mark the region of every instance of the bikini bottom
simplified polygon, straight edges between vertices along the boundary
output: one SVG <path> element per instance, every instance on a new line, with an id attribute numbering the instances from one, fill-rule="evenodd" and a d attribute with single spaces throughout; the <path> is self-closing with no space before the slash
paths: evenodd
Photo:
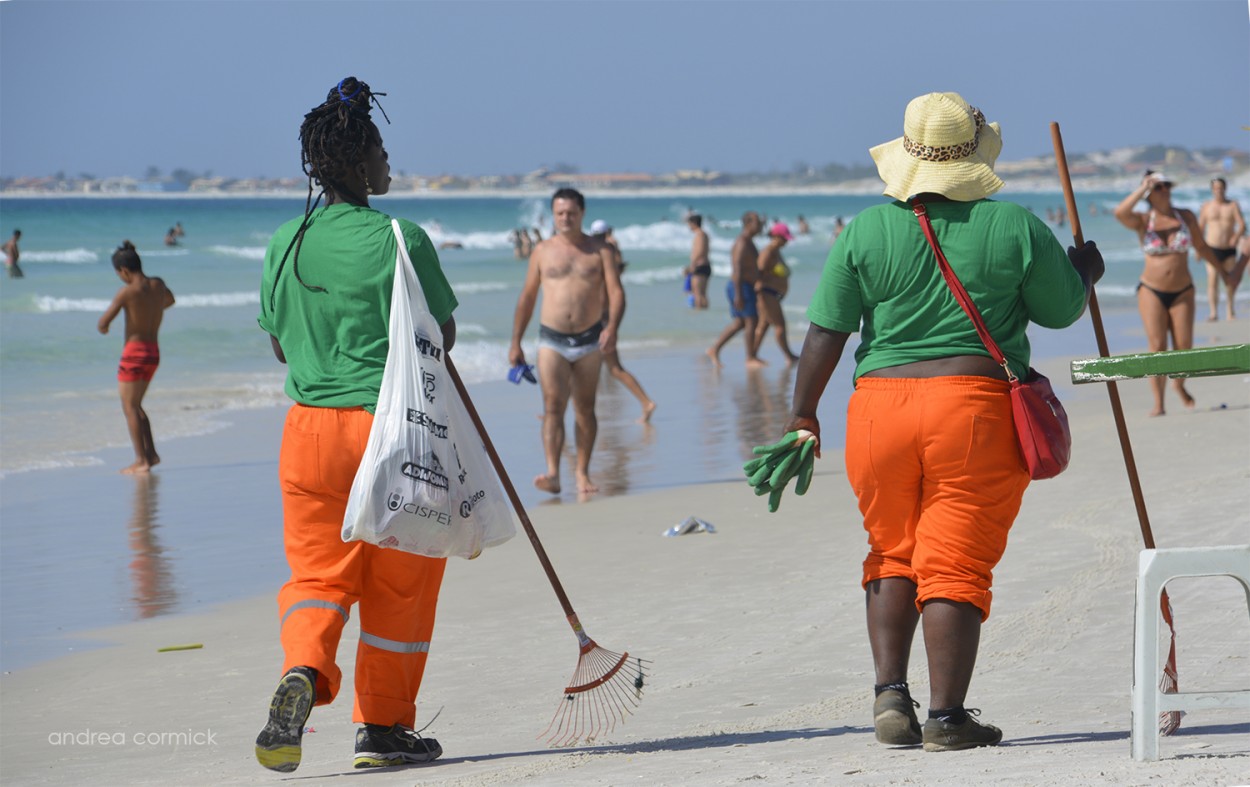
<path id="1" fill-rule="evenodd" d="M 1192 283 L 1178 291 L 1172 292 L 1167 292 L 1159 290 L 1148 285 L 1143 282 L 1138 282 L 1137 290 L 1145 288 L 1154 294 L 1166 309 L 1169 309 L 1178 298 L 1194 288 Z"/>

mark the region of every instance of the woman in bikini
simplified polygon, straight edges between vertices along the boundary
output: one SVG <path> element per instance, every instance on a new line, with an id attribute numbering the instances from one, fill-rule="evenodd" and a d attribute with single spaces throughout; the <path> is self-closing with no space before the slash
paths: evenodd
<path id="1" fill-rule="evenodd" d="M 770 243 L 761 252 L 758 259 L 760 277 L 755 286 L 759 319 L 756 329 L 755 342 L 758 349 L 771 325 L 779 345 L 788 365 L 797 362 L 798 356 L 791 351 L 788 341 L 786 325 L 781 303 L 788 291 L 790 270 L 781 255 L 781 250 L 793 237 L 787 225 L 777 221 L 769 230 Z"/>
<path id="2" fill-rule="evenodd" d="M 1171 200 L 1172 182 L 1162 174 L 1148 170 L 1140 186 L 1125 198 L 1115 210 L 1114 215 L 1120 223 L 1137 233 L 1145 259 L 1145 266 L 1137 288 L 1137 298 L 1150 352 L 1167 351 L 1170 332 L 1173 350 L 1192 349 L 1195 308 L 1194 284 L 1188 267 L 1189 251 L 1193 248 L 1205 261 L 1214 258 L 1199 229 L 1196 218 L 1191 211 L 1175 207 Z M 1157 417 L 1165 414 L 1164 401 L 1165 381 L 1163 377 L 1151 377 L 1155 406 L 1150 414 Z M 1177 378 L 1172 381 L 1185 407 L 1193 408 L 1196 402 L 1185 389 L 1183 379 Z M 1142 199 L 1148 200 L 1148 212 L 1133 211 L 1134 206 Z"/>

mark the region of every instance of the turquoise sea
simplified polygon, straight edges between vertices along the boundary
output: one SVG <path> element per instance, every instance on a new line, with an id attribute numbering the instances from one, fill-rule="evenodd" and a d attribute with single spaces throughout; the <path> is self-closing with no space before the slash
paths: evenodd
<path id="1" fill-rule="evenodd" d="M 99 462 L 100 449 L 128 444 L 116 400 L 115 371 L 121 343 L 119 323 L 109 336 L 98 335 L 94 323 L 120 285 L 110 265 L 111 252 L 126 238 L 138 245 L 147 274 L 163 277 L 178 297 L 160 333 L 163 363 L 146 401 L 161 439 L 213 431 L 216 412 L 283 405 L 283 368 L 274 362 L 265 336 L 256 325 L 260 268 L 269 234 L 282 222 L 303 212 L 302 198 L 250 198 L 66 198 L 0 199 L 0 232 L 21 228 L 24 279 L 0 281 L 0 473 L 8 474 Z M 742 211 L 752 209 L 795 225 L 798 214 L 807 217 L 812 234 L 799 237 L 784 250 L 796 277 L 786 304 L 796 348 L 801 344 L 807 293 L 815 286 L 838 216 L 849 221 L 878 196 L 597 197 L 588 201 L 587 222 L 601 218 L 613 225 L 627 262 L 628 313 L 621 338 L 625 355 L 682 344 L 708 344 L 728 320 L 720 294 L 729 268 L 728 254 Z M 418 221 L 437 243 L 456 242 L 464 247 L 440 252 L 445 270 L 460 300 L 457 362 L 468 382 L 505 384 L 506 351 L 515 300 L 526 266 L 513 256 L 507 233 L 516 226 L 551 225 L 546 201 L 538 198 L 383 198 L 374 201 L 379 210 Z M 1132 236 L 1108 215 L 1119 194 L 1081 194 L 1083 211 L 1094 202 L 1099 214 L 1083 217 L 1084 235 L 1102 246 L 1109 273 L 1098 291 L 1105 307 L 1128 306 L 1141 261 Z M 712 241 L 713 307 L 705 313 L 687 309 L 680 284 L 691 237 L 681 218 L 690 207 L 705 214 Z M 1043 215 L 1063 202 L 1059 193 L 1003 194 Z M 164 247 L 164 234 L 177 221 L 187 230 L 178 248 Z M 1177 201 L 1197 208 L 1202 195 L 1180 192 Z M 1195 279 L 1204 280 L 1201 263 L 1193 261 Z M 1057 227 L 1059 239 L 1070 242 L 1066 227 Z M 739 349 L 730 344 L 725 357 L 731 361 Z"/>

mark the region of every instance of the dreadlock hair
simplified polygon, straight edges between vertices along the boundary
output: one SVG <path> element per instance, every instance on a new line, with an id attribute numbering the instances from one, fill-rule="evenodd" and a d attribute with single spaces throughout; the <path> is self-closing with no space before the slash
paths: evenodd
<path id="1" fill-rule="evenodd" d="M 293 272 L 298 282 L 312 292 L 326 292 L 325 288 L 305 283 L 299 275 L 298 266 L 299 250 L 312 214 L 327 190 L 356 204 L 365 204 L 365 200 L 342 184 L 355 166 L 363 161 L 370 147 L 381 143 L 381 134 L 371 118 L 371 103 L 377 105 L 389 125 L 389 120 L 376 97 L 386 93 L 374 93 L 366 83 L 349 76 L 330 89 L 324 102 L 306 114 L 300 128 L 302 170 L 309 179 L 304 218 L 280 262 L 270 297 L 270 307 L 274 306 L 277 282 L 287 258 L 294 249 Z M 322 188 L 313 200 L 314 182 Z"/>
<path id="2" fill-rule="evenodd" d="M 125 239 L 112 256 L 112 263 L 114 268 L 119 271 L 124 269 L 133 272 L 142 273 L 141 264 L 141 260 L 136 248 L 131 241 Z"/>

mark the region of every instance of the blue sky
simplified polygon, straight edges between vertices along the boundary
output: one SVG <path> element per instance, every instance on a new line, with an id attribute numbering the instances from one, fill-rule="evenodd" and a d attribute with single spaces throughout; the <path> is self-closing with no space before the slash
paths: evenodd
<path id="1" fill-rule="evenodd" d="M 1250 146 L 1250 16 L 1246 0 L 1122 1 L 1003 0 L 907 2 L 901 0 L 797 2 L 594 0 L 482 2 L 330 2 L 254 0 L 12 0 L 0 4 L 0 175 L 141 175 L 151 166 L 233 176 L 298 176 L 298 123 L 341 76 L 357 75 L 378 90 L 393 124 L 382 128 L 394 168 L 410 173 L 510 174 L 564 161 L 586 171 L 664 171 L 686 166 L 741 171 L 789 170 L 797 163 L 869 164 L 868 147 L 899 135 L 906 101 L 930 90 L 957 90 L 1003 127 L 1005 161 L 1050 152 L 1049 121 L 1060 121 L 1068 153 L 1154 143 L 1199 147 Z"/>

